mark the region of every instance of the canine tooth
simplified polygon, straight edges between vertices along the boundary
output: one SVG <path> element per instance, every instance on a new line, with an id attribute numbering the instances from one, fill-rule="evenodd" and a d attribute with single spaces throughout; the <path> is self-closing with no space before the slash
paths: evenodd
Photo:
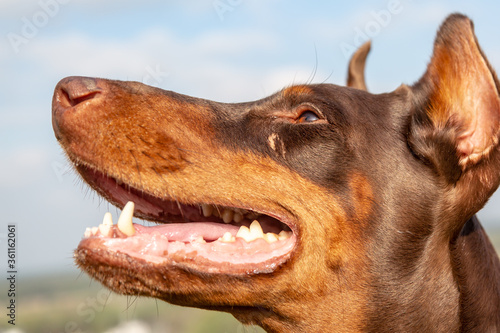
<path id="1" fill-rule="evenodd" d="M 112 216 L 110 212 L 106 212 L 108 213 L 105 213 L 102 224 L 106 226 L 113 226 Z"/>
<path id="2" fill-rule="evenodd" d="M 226 232 L 221 238 L 218 239 L 221 241 L 227 243 L 235 242 L 235 238 L 230 232 Z"/>
<path id="3" fill-rule="evenodd" d="M 201 206 L 204 217 L 208 217 L 212 216 L 213 210 L 214 212 L 214 207 L 211 205 L 206 204 L 202 204 Z"/>
<path id="4" fill-rule="evenodd" d="M 260 224 L 257 220 L 254 220 L 250 225 L 249 230 L 250 228 L 250 233 L 254 239 L 261 238 L 265 237 L 264 236 L 264 234 L 262 228 Z"/>
<path id="5" fill-rule="evenodd" d="M 273 243 L 279 240 L 278 235 L 274 233 L 267 233 L 264 235 L 264 239 L 269 243 Z"/>
<path id="6" fill-rule="evenodd" d="M 241 226 L 238 231 L 236 235 L 236 237 L 243 238 L 245 241 L 250 242 L 250 232 L 249 228 L 245 226 Z"/>
<path id="7" fill-rule="evenodd" d="M 236 236 L 237 237 L 243 238 L 246 242 L 250 242 L 255 240 L 259 238 L 264 238 L 264 234 L 260 223 L 256 220 L 251 223 L 249 228 L 245 226 L 241 226 Z"/>
<path id="8" fill-rule="evenodd" d="M 235 213 L 233 217 L 233 221 L 237 223 L 241 222 L 243 219 L 243 215 L 241 213 L 237 212 L 238 213 Z"/>
<path id="9" fill-rule="evenodd" d="M 224 209 L 224 210 L 221 217 L 225 223 L 231 223 L 233 219 L 234 215 L 234 212 L 232 210 L 228 209 Z"/>
<path id="10" fill-rule="evenodd" d="M 103 224 L 100 224 L 99 227 L 99 232 L 104 236 L 109 236 L 110 230 L 111 230 L 111 226 Z"/>
<path id="11" fill-rule="evenodd" d="M 287 231 L 283 230 L 279 233 L 278 238 L 280 240 L 284 240 L 288 239 L 292 236 L 292 232 L 291 231 Z"/>
<path id="12" fill-rule="evenodd" d="M 134 203 L 130 200 L 124 207 L 118 219 L 117 225 L 118 229 L 126 235 L 131 236 L 135 234 L 135 230 L 133 225 L 132 220 L 134 209 Z"/>

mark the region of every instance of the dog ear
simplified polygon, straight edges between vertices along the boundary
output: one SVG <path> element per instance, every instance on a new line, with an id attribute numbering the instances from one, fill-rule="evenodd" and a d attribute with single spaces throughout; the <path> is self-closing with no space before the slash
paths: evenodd
<path id="1" fill-rule="evenodd" d="M 365 81 L 365 76 L 364 76 L 366 60 L 371 48 L 371 43 L 372 42 L 368 41 L 361 46 L 353 55 L 349 63 L 348 71 L 347 86 L 350 87 L 366 91 L 367 87 Z"/>
<path id="2" fill-rule="evenodd" d="M 500 155 L 499 151 L 500 113 L 499 83 L 494 71 L 480 48 L 475 35 L 472 21 L 460 14 L 453 14 L 443 23 L 437 35 L 432 58 L 426 72 L 419 82 L 412 87 L 415 97 L 416 107 L 409 126 L 408 142 L 413 152 L 432 167 L 443 178 L 469 196 L 482 196 L 483 205 L 499 184 L 500 173 Z"/>

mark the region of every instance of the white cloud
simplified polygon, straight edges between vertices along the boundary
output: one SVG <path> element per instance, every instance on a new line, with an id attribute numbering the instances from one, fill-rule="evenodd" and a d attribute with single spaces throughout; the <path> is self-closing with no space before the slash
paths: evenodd
<path id="1" fill-rule="evenodd" d="M 270 35 L 262 31 L 213 31 L 203 35 L 191 44 L 196 48 L 190 51 L 202 52 L 198 56 L 216 55 L 214 56 L 222 55 L 226 57 L 243 55 L 248 52 L 253 52 L 256 48 L 270 50 L 277 48 L 277 40 Z M 186 48 L 188 45 L 184 45 Z"/>
<path id="2" fill-rule="evenodd" d="M 25 186 L 37 183 L 46 173 L 45 167 L 49 164 L 49 155 L 44 149 L 36 147 L 17 148 L 17 150 L 4 153 L 4 155 L 0 164 L 0 188 L 7 189 L 5 188 L 18 189 L 22 188 Z"/>
<path id="3" fill-rule="evenodd" d="M 311 31 L 317 31 L 317 34 L 324 39 L 329 39 L 338 44 L 344 42 L 353 44 L 353 39 L 358 35 L 365 35 L 371 39 L 376 39 L 378 35 L 394 31 L 401 33 L 406 33 L 418 27 L 421 31 L 429 27 L 438 28 L 439 23 L 443 21 L 450 12 L 450 8 L 445 5 L 433 2 L 415 4 L 410 0 L 399 0 L 396 9 L 389 8 L 388 4 L 393 2 L 380 3 L 378 6 L 368 5 L 365 4 L 340 19 L 333 20 L 326 17 L 318 19 L 313 17 L 308 25 Z M 378 27 L 380 32 L 370 36 L 370 28 Z"/>
<path id="4" fill-rule="evenodd" d="M 144 44 L 139 41 L 133 40 L 127 43 L 123 43 L 115 40 L 95 40 L 84 34 L 68 34 L 61 37 L 50 39 L 42 38 L 31 41 L 29 46 L 30 52 L 26 55 L 28 62 L 37 62 L 41 64 L 45 70 L 57 74 L 72 72 L 76 74 L 102 75 L 107 76 L 121 71 L 127 74 L 123 75 L 139 75 L 149 61 L 149 56 L 144 50 Z"/>
<path id="5" fill-rule="evenodd" d="M 30 126 L 34 126 L 39 127 L 40 123 L 47 121 L 48 114 L 44 113 L 44 108 L 32 108 L 23 104 L 24 105 L 17 105 L 13 107 L 5 107 L 0 110 L 0 129 L 5 132 L 10 129 L 11 130 L 15 128 L 22 129 L 26 128 Z"/>
<path id="6" fill-rule="evenodd" d="M 49 14 L 57 14 L 62 7 L 71 5 L 77 7 L 81 10 L 92 11 L 99 11 L 100 14 L 110 12 L 119 8 L 121 9 L 136 6 L 144 6 L 154 4 L 162 3 L 162 0 L 144 0 L 139 3 L 133 0 L 109 0 L 105 1 L 95 0 L 25 0 L 21 1 L 11 0 L 2 0 L 0 3 L 0 18 L 9 18 L 24 17 L 31 18 L 39 12 L 45 12 Z M 193 8 L 198 10 L 200 6 L 195 4 L 199 3 L 194 1 Z"/>
<path id="7" fill-rule="evenodd" d="M 0 17 L 10 17 L 8 18 L 18 17 L 31 13 L 36 10 L 39 6 L 36 0 L 26 0 L 22 2 L 22 5 L 20 5 L 20 1 L 12 0 L 2 0 L 0 3 Z"/>
<path id="8" fill-rule="evenodd" d="M 125 40 L 93 39 L 83 34 L 68 34 L 55 38 L 34 38 L 27 46 L 30 52 L 23 52 L 22 56 L 27 63 L 38 63 L 43 72 L 36 75 L 38 77 L 59 79 L 69 75 L 79 75 L 103 77 L 124 80 L 146 81 L 146 83 L 190 94 L 202 95 L 207 98 L 231 100 L 253 95 L 248 91 L 261 85 L 263 81 L 268 81 L 271 74 L 262 70 L 262 65 L 253 61 L 244 62 L 240 59 L 251 59 L 250 53 L 265 50 L 269 53 L 279 47 L 279 42 L 270 34 L 260 31 L 248 31 L 244 33 L 226 32 L 208 32 L 194 40 L 183 40 L 166 31 L 160 30 L 150 30 Z M 157 69 L 169 75 L 156 82 L 150 78 L 146 80 L 151 71 Z M 292 75 L 288 83 L 293 79 Z"/>
<path id="9" fill-rule="evenodd" d="M 403 14 L 405 19 L 403 23 L 419 27 L 423 25 L 435 25 L 436 30 L 439 24 L 444 21 L 447 16 L 451 14 L 450 7 L 441 3 L 433 2 L 429 2 L 423 5 L 406 0 Z"/>

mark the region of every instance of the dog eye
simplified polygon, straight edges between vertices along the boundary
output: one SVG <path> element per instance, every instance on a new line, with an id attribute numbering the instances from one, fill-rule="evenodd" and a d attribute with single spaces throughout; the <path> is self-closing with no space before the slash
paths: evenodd
<path id="1" fill-rule="evenodd" d="M 309 123 L 314 122 L 320 120 L 320 117 L 314 112 L 310 110 L 305 110 L 307 111 L 302 112 L 295 122 L 300 123 Z"/>

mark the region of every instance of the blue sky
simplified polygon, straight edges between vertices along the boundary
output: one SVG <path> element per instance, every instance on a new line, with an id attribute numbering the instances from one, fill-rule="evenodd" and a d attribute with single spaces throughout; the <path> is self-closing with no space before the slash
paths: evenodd
<path id="1" fill-rule="evenodd" d="M 348 57 L 345 46 L 356 46 L 368 36 L 373 40 L 373 46 L 367 67 L 368 86 L 372 92 L 392 91 L 401 83 L 413 83 L 421 76 L 430 57 L 436 29 L 448 13 L 459 11 L 468 15 L 475 21 L 476 33 L 483 49 L 494 67 L 500 70 L 500 44 L 498 40 L 500 3 L 491 1 L 412 1 L 408 0 L 360 1 L 303 1 L 263 0 L 136 1 L 58 0 L 3 0 L 0 5 L 0 148 L 2 159 L 0 166 L 0 197 L 3 216 L 1 220 L 0 239 L 3 248 L 7 223 L 17 223 L 18 229 L 20 270 L 27 274 L 74 269 L 71 256 L 86 227 L 99 224 L 105 211 L 117 212 L 83 185 L 71 171 L 53 135 L 51 123 L 51 101 L 53 88 L 61 78 L 71 75 L 80 75 L 139 81 L 185 94 L 226 102 L 245 101 L 264 97 L 287 85 L 309 81 L 314 73 L 314 81 L 344 84 Z M 496 195 L 480 216 L 489 229 L 500 228 L 500 195 Z"/>

